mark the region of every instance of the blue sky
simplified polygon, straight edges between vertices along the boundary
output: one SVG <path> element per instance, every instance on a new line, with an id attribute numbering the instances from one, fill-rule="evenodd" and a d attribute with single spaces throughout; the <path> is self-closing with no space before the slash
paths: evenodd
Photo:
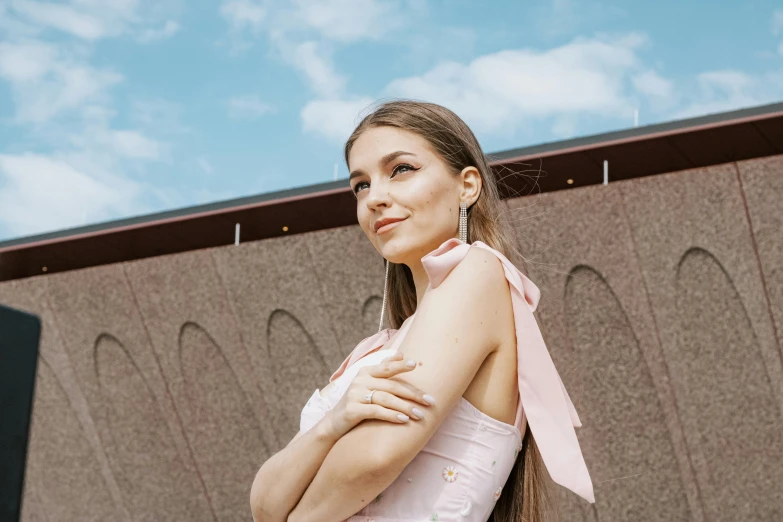
<path id="1" fill-rule="evenodd" d="M 464 117 L 488 152 L 631 127 L 636 109 L 642 125 L 783 100 L 783 8 L 779 2 L 633 1 L 579 2 L 573 1 L 361 0 L 279 1 L 251 0 L 70 0 L 60 1 L 0 0 L 0 240 L 327 181 L 348 177 L 340 149 L 362 110 L 378 98 L 407 97 L 442 103 Z"/>

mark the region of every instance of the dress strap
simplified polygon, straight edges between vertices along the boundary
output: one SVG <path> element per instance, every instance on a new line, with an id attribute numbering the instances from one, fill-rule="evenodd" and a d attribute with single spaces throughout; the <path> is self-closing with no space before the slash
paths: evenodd
<path id="1" fill-rule="evenodd" d="M 329 380 L 331 382 L 338 378 L 349 367 L 362 358 L 384 347 L 394 333 L 399 332 L 390 348 L 398 348 L 408 329 L 415 314 L 415 313 L 404 321 L 399 330 L 388 328 L 362 340 L 334 373 Z"/>
<path id="2" fill-rule="evenodd" d="M 388 341 L 391 335 L 392 329 L 384 329 L 377 333 L 360 341 L 348 357 L 343 362 L 338 369 L 334 372 L 330 378 L 331 382 L 338 378 L 347 368 L 366 355 L 382 347 L 384 343 Z"/>
<path id="3" fill-rule="evenodd" d="M 581 423 L 548 351 L 533 313 L 536 309 L 540 298 L 540 290 L 501 253 L 480 241 L 468 244 L 456 238 L 451 238 L 421 259 L 432 288 L 437 287 L 457 264 L 465 257 L 472 246 L 491 251 L 501 261 L 505 275 L 510 285 L 517 343 L 518 383 L 520 396 L 515 423 L 520 429 L 527 420 L 548 471 L 553 480 L 591 502 L 595 502 L 592 482 L 584 460 L 574 428 L 581 427 Z"/>

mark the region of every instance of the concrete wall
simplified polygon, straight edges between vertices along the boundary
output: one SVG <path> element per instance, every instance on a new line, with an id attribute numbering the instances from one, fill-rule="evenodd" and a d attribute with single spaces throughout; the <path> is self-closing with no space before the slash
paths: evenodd
<path id="1" fill-rule="evenodd" d="M 595 507 L 560 487 L 563 520 L 699 520 L 783 520 L 783 349 L 783 155 L 512 200 L 507 203 L 528 273 L 544 294 L 536 317 L 585 427 L 577 430 L 597 490 Z M 23 509 L 23 521 L 249 521 L 248 492 L 257 467 L 296 433 L 300 408 L 361 339 L 377 331 L 384 265 L 357 225 L 259 242 L 0 283 L 0 302 L 40 314 L 44 322 Z"/>

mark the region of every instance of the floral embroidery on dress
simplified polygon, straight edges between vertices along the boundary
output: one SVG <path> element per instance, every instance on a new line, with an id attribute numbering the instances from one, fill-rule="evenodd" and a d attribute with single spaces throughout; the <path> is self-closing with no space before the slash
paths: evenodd
<path id="1" fill-rule="evenodd" d="M 502 486 L 500 487 L 498 487 L 494 494 L 494 500 L 497 501 L 501 495 L 502 490 Z"/>
<path id="2" fill-rule="evenodd" d="M 459 473 L 454 466 L 449 466 L 444 468 L 442 473 L 442 477 L 448 482 L 452 482 L 456 481 Z"/>
<path id="3" fill-rule="evenodd" d="M 433 522 L 437 522 L 438 520 L 438 515 L 437 513 L 433 513 L 430 518 L 430 521 Z"/>

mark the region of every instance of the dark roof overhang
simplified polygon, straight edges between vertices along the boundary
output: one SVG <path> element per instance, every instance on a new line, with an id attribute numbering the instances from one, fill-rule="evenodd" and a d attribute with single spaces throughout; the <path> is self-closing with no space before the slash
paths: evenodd
<path id="1" fill-rule="evenodd" d="M 154 256 L 234 244 L 236 224 L 240 224 L 240 238 L 243 242 L 355 224 L 355 200 L 346 180 L 325 183 L 64 230 L 0 242 L 0 281 L 126 261 Z M 513 197 L 604 183 L 604 161 L 608 162 L 609 181 L 615 181 L 783 153 L 783 103 L 769 105 L 493 153 L 487 155 L 500 182 L 502 197 Z"/>

